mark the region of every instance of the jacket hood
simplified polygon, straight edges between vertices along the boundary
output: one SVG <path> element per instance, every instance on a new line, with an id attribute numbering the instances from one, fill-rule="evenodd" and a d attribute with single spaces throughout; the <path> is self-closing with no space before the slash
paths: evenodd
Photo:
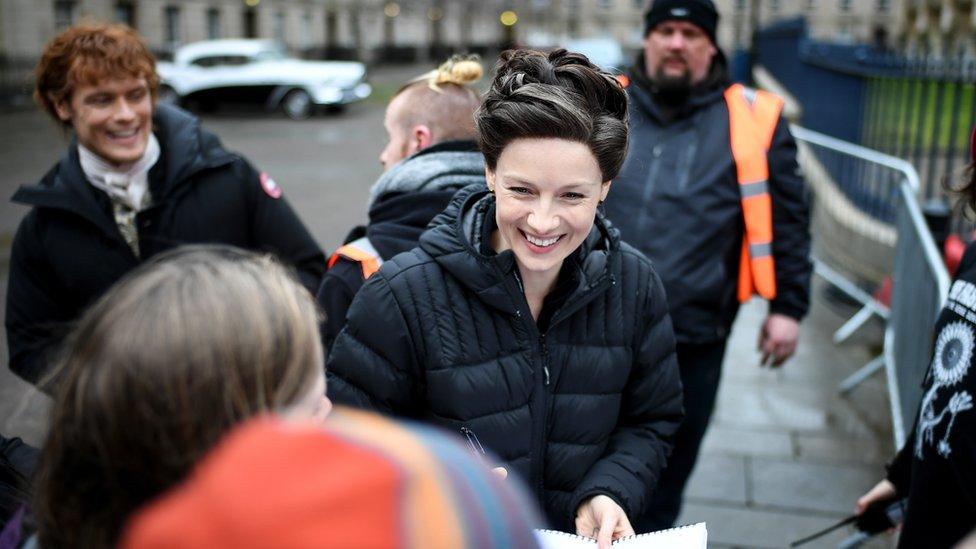
<path id="1" fill-rule="evenodd" d="M 485 184 L 485 169 L 483 155 L 478 151 L 477 144 L 472 141 L 447 141 L 427 148 L 398 163 L 382 175 L 370 189 L 370 204 L 377 202 L 386 194 L 425 191 L 456 190 L 477 183 Z"/>
<path id="2" fill-rule="evenodd" d="M 691 87 L 685 100 L 678 104 L 669 106 L 658 100 L 659 89 L 647 75 L 645 69 L 645 60 L 643 50 L 638 54 L 634 64 L 627 73 L 634 84 L 628 89 L 630 98 L 644 110 L 662 122 L 686 117 L 698 110 L 715 102 L 723 100 L 724 91 L 730 84 L 726 59 L 720 49 L 718 49 L 708 73 L 703 81 Z"/>
<path id="3" fill-rule="evenodd" d="M 468 186 L 456 194 L 446 209 L 431 221 L 430 229 L 420 237 L 420 247 L 440 265 L 487 303 L 511 314 L 518 310 L 518 298 L 505 289 L 506 278 L 516 267 L 514 254 L 510 249 L 490 256 L 481 252 L 481 235 L 486 223 L 494 224 L 493 216 L 495 199 L 484 184 Z M 612 278 L 611 265 L 614 260 L 619 261 L 620 238 L 618 232 L 604 216 L 601 209 L 597 213 L 592 229 L 583 244 L 564 261 L 574 261 L 579 269 L 579 284 L 569 299 Z"/>
<path id="4" fill-rule="evenodd" d="M 164 180 L 161 186 L 152 190 L 156 198 L 167 196 L 193 175 L 201 170 L 222 165 L 233 161 L 236 157 L 224 149 L 216 136 L 201 129 L 197 118 L 182 110 L 169 105 L 157 104 L 153 116 L 154 132 L 161 145 L 162 153 L 156 166 L 152 168 L 151 173 L 162 167 Z M 81 168 L 78 153 L 77 138 L 74 138 L 63 158 L 34 185 L 24 185 L 12 196 L 12 201 L 31 206 L 55 208 L 75 212 L 114 232 L 114 221 L 107 218 L 90 190 L 85 176 Z"/>
<path id="5" fill-rule="evenodd" d="M 366 228 L 366 235 L 372 244 L 383 258 L 390 258 L 415 247 L 421 235 L 435 216 L 447 207 L 455 193 L 454 189 L 447 190 L 388 193 L 383 194 L 371 206 L 369 212 L 369 224 Z"/>

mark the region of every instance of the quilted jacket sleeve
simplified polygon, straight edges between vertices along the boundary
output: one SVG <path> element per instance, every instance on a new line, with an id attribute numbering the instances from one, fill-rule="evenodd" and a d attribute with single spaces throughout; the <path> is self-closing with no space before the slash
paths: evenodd
<path id="1" fill-rule="evenodd" d="M 579 505 L 588 498 L 598 494 L 608 495 L 618 503 L 632 520 L 642 512 L 646 504 L 647 496 L 654 488 L 672 447 L 670 440 L 683 418 L 681 385 L 675 349 L 675 341 L 663 287 L 654 270 L 646 267 L 647 284 L 640 285 L 646 288 L 644 313 L 634 346 L 636 359 L 624 392 L 617 427 L 611 436 L 604 456 L 592 467 L 576 490 L 569 510 L 571 525 Z"/>
<path id="2" fill-rule="evenodd" d="M 381 271 L 371 277 L 357 294 L 350 307 L 346 325 L 337 337 L 326 366 L 329 398 L 334 402 L 394 415 L 416 416 L 417 396 L 420 384 L 419 373 L 410 335 L 399 305 L 389 283 Z"/>

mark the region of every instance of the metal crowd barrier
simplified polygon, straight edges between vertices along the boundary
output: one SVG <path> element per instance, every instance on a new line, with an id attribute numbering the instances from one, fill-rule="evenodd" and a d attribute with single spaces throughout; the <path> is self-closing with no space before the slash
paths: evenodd
<path id="1" fill-rule="evenodd" d="M 903 446 L 922 397 L 922 381 L 931 360 L 934 323 L 948 295 L 950 281 L 949 276 L 921 212 L 916 196 L 916 190 L 906 183 L 901 186 L 897 223 L 898 241 L 894 262 L 891 318 L 885 331 L 884 359 L 887 376 L 896 449 Z"/>
<path id="2" fill-rule="evenodd" d="M 919 177 L 913 166 L 906 161 L 800 127 L 792 126 L 799 153 L 798 160 L 814 196 L 812 226 L 814 239 L 813 260 L 816 274 L 862 306 L 859 310 L 834 333 L 834 342 L 841 343 L 872 318 L 877 317 L 886 322 L 883 353 L 840 383 L 840 391 L 846 394 L 870 376 L 884 369 L 887 379 L 896 447 L 902 446 L 921 397 L 921 383 L 930 360 L 934 323 L 948 292 L 949 277 L 918 205 Z M 891 308 L 863 288 L 864 284 L 880 287 L 889 276 L 891 280 Z"/>
<path id="3" fill-rule="evenodd" d="M 912 165 L 903 160 L 794 125 L 791 129 L 798 146 L 798 160 L 814 196 L 812 213 L 813 259 L 815 273 L 848 297 L 861 305 L 860 309 L 834 333 L 834 342 L 840 345 L 875 316 L 886 322 L 890 315 L 889 306 L 865 290 L 862 286 L 881 287 L 892 272 L 897 236 L 896 220 L 900 185 L 905 184 L 917 191 L 919 184 L 918 176 Z M 884 357 L 880 354 L 839 384 L 841 392 L 846 394 L 868 378 L 884 368 Z"/>

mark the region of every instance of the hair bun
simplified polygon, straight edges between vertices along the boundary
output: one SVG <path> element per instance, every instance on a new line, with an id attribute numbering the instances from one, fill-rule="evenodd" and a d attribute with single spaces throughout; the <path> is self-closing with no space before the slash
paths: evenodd
<path id="1" fill-rule="evenodd" d="M 455 54 L 437 68 L 421 75 L 409 81 L 408 85 L 424 81 L 431 90 L 439 91 L 439 85 L 448 84 L 462 87 L 480 80 L 484 72 L 478 54 L 467 55 Z"/>

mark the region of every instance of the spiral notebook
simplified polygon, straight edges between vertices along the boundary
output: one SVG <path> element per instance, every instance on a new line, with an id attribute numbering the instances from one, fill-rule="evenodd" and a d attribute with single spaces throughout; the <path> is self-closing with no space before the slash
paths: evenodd
<path id="1" fill-rule="evenodd" d="M 626 549 L 707 549 L 707 535 L 706 524 L 700 523 L 623 538 L 612 543 L 613 548 Z M 592 549 L 596 547 L 597 543 L 595 539 L 552 530 L 535 530 L 536 536 L 542 549 Z"/>

